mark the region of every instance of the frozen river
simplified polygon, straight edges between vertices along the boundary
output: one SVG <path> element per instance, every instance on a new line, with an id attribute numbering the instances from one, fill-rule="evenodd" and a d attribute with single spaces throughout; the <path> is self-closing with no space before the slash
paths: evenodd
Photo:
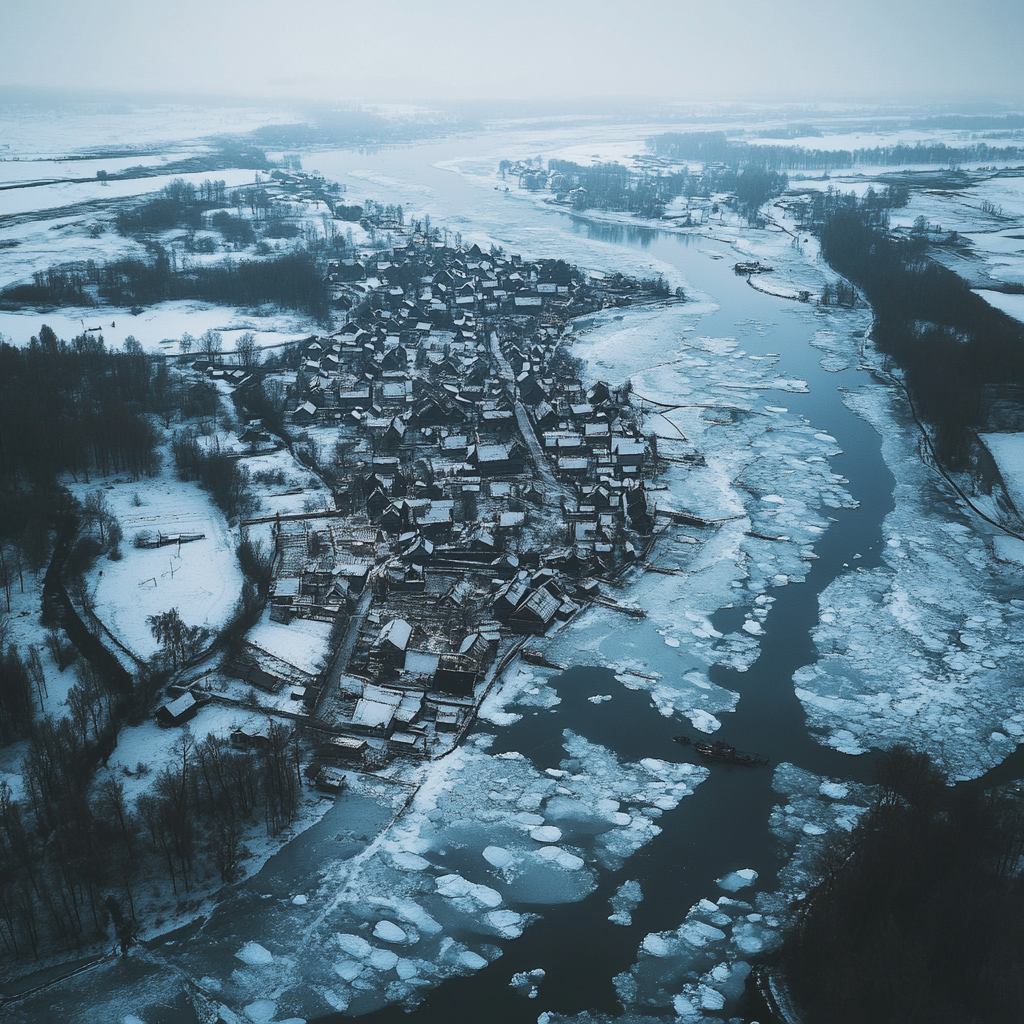
<path id="1" fill-rule="evenodd" d="M 380 833 L 407 793 L 351 793 L 222 901 L 207 921 L 165 936 L 138 958 L 98 969 L 17 1008 L 12 1020 L 85 1019 L 93 1006 L 107 1006 L 109 1019 L 187 1020 L 180 979 L 190 976 L 250 1020 L 329 1019 L 358 1013 L 373 1021 L 536 1021 L 541 1013 L 657 1013 L 693 1020 L 721 1009 L 711 982 L 697 984 L 699 952 L 730 1000 L 735 994 L 735 961 L 771 942 L 771 915 L 754 912 L 757 894 L 771 894 L 788 859 L 781 836 L 814 837 L 860 813 L 852 794 L 872 778 L 873 747 L 911 733 L 941 753 L 942 719 L 901 707 L 899 693 L 876 694 L 870 664 L 841 675 L 837 659 L 855 657 L 821 629 L 842 630 L 828 601 L 863 579 L 876 588 L 869 606 L 850 611 L 850 629 L 894 606 L 896 588 L 914 606 L 913 577 L 903 576 L 892 552 L 928 541 L 900 535 L 898 494 L 914 486 L 913 468 L 894 478 L 890 465 L 911 466 L 916 440 L 879 397 L 885 391 L 857 367 L 867 312 L 831 313 L 755 291 L 731 269 L 743 252 L 766 253 L 813 286 L 822 270 L 797 242 L 736 232 L 697 237 L 582 219 L 496 187 L 488 176 L 500 160 L 553 152 L 552 136 L 537 131 L 381 151 L 309 154 L 303 164 L 347 184 L 349 199 L 397 203 L 470 240 L 537 257 L 559 257 L 594 271 L 664 276 L 687 291 L 687 303 L 599 314 L 580 326 L 574 348 L 593 379 L 630 380 L 669 461 L 658 503 L 723 521 L 709 530 L 672 526 L 659 538 L 651 558 L 664 573 L 635 572 L 613 596 L 646 609 L 642 621 L 594 607 L 543 644 L 550 659 L 573 667 L 562 673 L 513 665 L 506 687 L 484 708 L 484 723 L 455 756 L 426 770 L 419 791 L 393 827 Z M 966 759 L 946 761 L 961 777 L 981 774 L 1015 749 L 1016 698 L 1001 695 L 1002 662 L 990 674 L 992 697 L 955 720 Z M 770 768 L 705 768 L 672 736 L 697 730 L 770 757 Z M 986 600 L 1006 597 L 977 544 L 965 546 Z M 964 527 L 950 496 L 928 491 L 921 499 L 936 522 Z M 973 630 L 1005 631 L 1019 604 L 1005 601 Z M 886 662 L 902 639 L 890 630 L 874 657 Z M 945 608 L 951 631 L 964 626 L 962 610 Z M 681 457 L 696 452 L 705 458 L 699 469 Z M 815 667 L 827 639 L 831 661 Z M 901 713 L 914 723 L 900 734 Z"/>

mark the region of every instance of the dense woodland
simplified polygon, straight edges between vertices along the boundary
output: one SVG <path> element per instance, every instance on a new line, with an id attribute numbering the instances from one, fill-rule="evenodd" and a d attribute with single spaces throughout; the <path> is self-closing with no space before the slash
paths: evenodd
<path id="1" fill-rule="evenodd" d="M 1003 1024 L 1024 1019 L 1024 877 L 1020 868 L 1024 847 L 1024 799 L 1019 792 L 986 792 L 968 783 L 951 789 L 926 755 L 895 746 L 882 757 L 877 800 L 850 836 L 837 838 L 818 860 L 819 878 L 783 954 L 783 966 L 807 1024 Z"/>
<path id="2" fill-rule="evenodd" d="M 44 325 L 26 348 L 0 343 L 0 480 L 5 488 L 53 481 L 64 471 L 87 482 L 91 474 L 122 474 L 135 478 L 156 468 L 156 433 L 146 413 L 155 412 L 173 401 L 171 376 L 163 362 L 154 370 L 139 346 L 118 353 L 107 349 L 100 334 L 83 334 L 69 343 L 57 339 L 53 331 Z"/>
<path id="3" fill-rule="evenodd" d="M 1024 160 L 1024 148 L 1016 146 L 990 146 L 984 141 L 960 147 L 950 147 L 942 143 L 908 145 L 902 142 L 891 146 L 846 150 L 807 149 L 803 147 L 766 144 L 727 139 L 725 132 L 711 132 L 668 133 L 648 139 L 648 146 L 656 155 L 674 161 L 692 160 L 739 165 L 751 164 L 777 171 L 824 171 L 848 169 L 858 166 L 898 168 L 926 164 L 954 167 L 964 163 L 980 163 Z"/>
<path id="4" fill-rule="evenodd" d="M 824 255 L 834 269 L 862 289 L 876 314 L 873 337 L 878 348 L 901 366 L 919 415 L 934 428 L 938 456 L 954 468 L 968 467 L 974 431 L 986 425 L 992 388 L 1024 384 L 1024 326 L 988 304 L 961 277 L 926 256 L 927 238 L 921 232 L 897 237 L 887 229 L 886 207 L 900 202 L 901 195 L 871 192 L 862 200 L 832 192 L 818 195 L 804 207 L 804 222 L 820 233 Z"/>

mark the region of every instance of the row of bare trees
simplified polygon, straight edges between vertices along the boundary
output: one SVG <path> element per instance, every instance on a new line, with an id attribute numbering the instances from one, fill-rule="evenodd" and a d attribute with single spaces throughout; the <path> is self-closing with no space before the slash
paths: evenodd
<path id="1" fill-rule="evenodd" d="M 247 854 L 244 836 L 260 823 L 273 835 L 293 822 L 301 796 L 297 736 L 274 722 L 258 746 L 242 750 L 211 734 L 199 742 L 183 729 L 167 762 L 150 781 L 151 769 L 141 763 L 127 775 L 146 790 L 133 799 L 121 776 L 104 771 L 92 785 L 89 763 L 103 747 L 91 741 L 105 729 L 102 712 L 96 718 L 84 694 L 80 712 L 58 720 L 48 717 L 36 724 L 24 766 L 26 797 L 17 800 L 8 785 L 0 781 L 0 949 L 8 956 L 41 955 L 49 949 L 79 946 L 106 932 L 111 903 L 134 922 L 140 913 L 139 896 L 143 885 L 167 877 L 175 894 L 189 893 L 201 880 L 234 881 Z"/>

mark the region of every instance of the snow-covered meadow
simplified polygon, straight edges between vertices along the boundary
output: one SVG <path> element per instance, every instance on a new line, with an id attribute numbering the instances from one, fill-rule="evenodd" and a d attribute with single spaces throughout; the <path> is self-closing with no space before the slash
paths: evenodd
<path id="1" fill-rule="evenodd" d="M 149 659 L 158 649 L 147 617 L 177 608 L 182 619 L 189 625 L 204 627 L 213 635 L 230 617 L 241 594 L 242 576 L 236 555 L 237 532 L 230 530 L 224 516 L 198 484 L 178 481 L 168 458 L 159 475 L 134 481 L 97 481 L 68 485 L 80 500 L 99 489 L 111 514 L 118 520 L 124 535 L 119 561 L 100 556 L 87 575 L 91 601 L 106 629 L 138 658 Z M 172 535 L 202 533 L 200 540 L 154 548 L 135 548 L 133 539 L 140 533 Z"/>

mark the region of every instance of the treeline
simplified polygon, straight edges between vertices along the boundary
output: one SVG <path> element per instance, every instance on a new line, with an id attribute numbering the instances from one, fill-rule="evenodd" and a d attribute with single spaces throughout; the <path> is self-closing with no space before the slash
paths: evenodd
<path id="1" fill-rule="evenodd" d="M 383 204 L 369 199 L 362 209 L 362 215 L 360 220 L 365 220 L 368 224 L 378 228 L 396 230 L 405 226 L 404 211 L 402 205 Z M 341 213 L 342 219 L 351 219 L 351 217 Z M 341 207 L 342 212 L 350 208 Z"/>
<path id="2" fill-rule="evenodd" d="M 897 745 L 882 757 L 877 800 L 848 838 L 840 837 L 820 855 L 819 874 L 796 928 L 784 947 L 782 965 L 806 1024 L 890 1024 L 995 1024 L 1024 1019 L 1024 802 L 1019 792 L 987 793 L 969 784 L 951 789 L 927 756 Z"/>
<path id="3" fill-rule="evenodd" d="M 215 151 L 158 165 L 133 165 L 121 171 L 109 172 L 103 170 L 97 171 L 96 177 L 101 180 L 121 180 L 153 177 L 171 174 L 190 174 L 230 168 L 246 168 L 264 170 L 271 166 L 263 150 L 245 141 L 232 141 L 220 145 Z M 137 155 L 138 149 L 112 149 L 66 157 L 65 161 L 86 160 L 118 159 Z"/>
<path id="4" fill-rule="evenodd" d="M 926 256 L 926 243 L 920 235 L 899 238 L 888 231 L 883 198 L 873 195 L 862 200 L 829 192 L 804 209 L 804 220 L 820 233 L 823 254 L 832 267 L 863 290 L 876 315 L 873 336 L 878 349 L 899 363 L 920 416 L 934 428 L 937 455 L 954 468 L 966 467 L 972 449 L 973 433 L 987 422 L 991 386 L 1024 385 L 1024 327 L 974 293 L 961 277 Z"/>
<path id="5" fill-rule="evenodd" d="M 297 743 L 282 726 L 270 724 L 264 743 L 255 749 L 235 750 L 227 741 L 211 736 L 197 743 L 185 729 L 175 747 L 174 756 L 132 808 L 122 780 L 111 772 L 90 790 L 89 748 L 82 739 L 94 729 L 89 713 L 84 718 L 44 719 L 35 729 L 23 768 L 27 797 L 16 801 L 6 783 L 0 781 L 0 943 L 9 956 L 38 955 L 53 946 L 78 945 L 105 934 L 109 912 L 121 940 L 127 945 L 134 930 L 140 886 L 165 870 L 176 893 L 189 892 L 199 874 L 233 882 L 246 855 L 244 832 L 262 819 L 269 835 L 291 824 L 301 796 Z M 129 775 L 146 776 L 151 771 L 142 761 Z"/>
<path id="6" fill-rule="evenodd" d="M 197 229 L 202 226 L 202 214 L 204 210 L 226 206 L 227 201 L 226 182 L 206 180 L 197 187 L 181 179 L 175 179 L 163 187 L 155 197 L 132 207 L 119 210 L 116 220 L 117 230 L 124 235 L 135 235 L 146 232 L 162 231 L 178 227 Z"/>
<path id="7" fill-rule="evenodd" d="M 581 187 L 586 192 L 573 195 L 573 205 L 579 209 L 602 209 L 631 212 L 639 216 L 650 218 L 660 216 L 667 204 L 684 190 L 686 176 L 637 174 L 619 163 L 607 163 L 585 166 L 562 160 L 550 160 L 549 165 L 551 190 L 563 195 Z"/>
<path id="8" fill-rule="evenodd" d="M 11 286 L 0 292 L 0 307 L 83 305 L 97 304 L 93 292 L 104 302 L 115 305 L 145 306 L 168 300 L 195 299 L 225 305 L 257 306 L 269 303 L 300 310 L 318 318 L 326 316 L 330 307 L 323 273 L 310 252 L 299 251 L 265 259 L 226 260 L 215 265 L 177 266 L 176 258 L 158 245 L 152 245 L 153 259 L 126 258 L 101 264 L 89 263 L 54 268 L 34 274 L 33 283 Z"/>
<path id="9" fill-rule="evenodd" d="M 21 482 L 50 483 L 64 471 L 87 481 L 91 472 L 103 475 L 123 473 L 136 479 L 157 469 L 156 432 L 146 413 L 157 409 L 170 395 L 170 379 L 165 366 L 152 373 L 151 361 L 140 351 L 117 352 L 106 349 L 101 335 L 83 334 L 67 344 L 45 325 L 25 349 L 5 343 L 0 344 L 0 488 L 16 487 Z"/>
<path id="10" fill-rule="evenodd" d="M 586 166 L 563 160 L 550 160 L 547 175 L 542 171 L 523 172 L 525 187 L 541 187 L 545 184 L 561 198 L 571 198 L 574 209 L 602 209 L 628 212 L 647 218 L 659 218 L 669 203 L 678 196 L 709 198 L 720 193 L 734 193 L 741 209 L 751 219 L 764 202 L 782 193 L 788 186 L 788 176 L 759 165 L 722 167 L 710 166 L 692 175 L 687 171 L 663 174 L 638 173 L 619 163 L 608 163 Z"/>
<path id="11" fill-rule="evenodd" d="M 187 231 L 186 248 L 192 251 L 213 251 L 213 239 L 195 240 L 194 233 L 207 225 L 222 235 L 225 240 L 238 245 L 249 245 L 257 240 L 257 227 L 265 239 L 292 238 L 302 233 L 300 227 L 283 216 L 281 207 L 261 184 L 228 192 L 224 181 L 205 181 L 197 186 L 176 178 L 152 198 L 120 210 L 116 219 L 117 230 L 124 235 L 141 236 L 181 227 Z M 236 207 L 237 215 L 230 213 L 228 206 Z M 247 208 L 252 216 L 243 216 L 242 211 Z"/>
<path id="12" fill-rule="evenodd" d="M 724 132 L 666 133 L 647 140 L 648 148 L 657 156 L 680 161 L 720 162 L 740 166 L 753 164 L 777 171 L 807 170 L 824 171 L 848 169 L 859 166 L 903 167 L 924 164 L 935 164 L 952 167 L 965 163 L 982 163 L 1014 161 L 1024 159 L 1024 148 L 1016 146 L 995 147 L 983 142 L 961 147 L 950 147 L 943 143 L 899 143 L 889 146 L 843 150 L 810 149 L 794 146 L 756 144 L 738 140 L 728 140 Z"/>

